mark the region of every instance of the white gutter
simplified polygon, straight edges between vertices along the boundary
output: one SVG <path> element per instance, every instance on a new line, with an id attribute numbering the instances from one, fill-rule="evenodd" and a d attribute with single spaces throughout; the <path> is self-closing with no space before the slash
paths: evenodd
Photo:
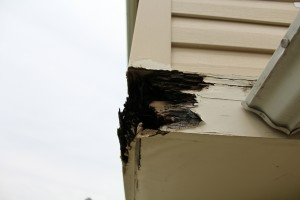
<path id="1" fill-rule="evenodd" d="M 280 130 L 288 135 L 300 132 L 300 30 L 300 15 L 299 13 L 295 20 L 290 26 L 286 35 L 282 40 L 280 45 L 273 55 L 267 66 L 253 87 L 245 101 L 241 103 L 245 109 L 253 112 L 260 116 L 267 124 L 276 129 Z"/>

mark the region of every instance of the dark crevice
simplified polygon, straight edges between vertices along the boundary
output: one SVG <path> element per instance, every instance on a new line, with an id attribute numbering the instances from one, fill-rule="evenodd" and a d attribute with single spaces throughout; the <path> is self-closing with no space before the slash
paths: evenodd
<path id="1" fill-rule="evenodd" d="M 185 73 L 177 71 L 151 70 L 140 68 L 134 68 L 130 67 L 127 72 L 128 92 L 128 97 L 124 106 L 124 110 L 119 112 L 120 127 L 118 130 L 118 135 L 120 143 L 122 161 L 126 164 L 128 161 L 128 148 L 136 135 L 138 123 L 142 123 L 144 129 L 152 129 L 157 130 L 161 127 L 167 125 L 174 128 L 186 128 L 198 125 L 201 120 L 200 116 L 189 109 L 197 103 L 195 94 L 181 92 L 185 90 L 198 90 L 198 91 L 211 84 L 203 82 L 204 77 L 198 74 Z M 155 101 L 162 102 L 166 102 L 166 106 L 159 110 L 159 111 L 149 105 Z"/>

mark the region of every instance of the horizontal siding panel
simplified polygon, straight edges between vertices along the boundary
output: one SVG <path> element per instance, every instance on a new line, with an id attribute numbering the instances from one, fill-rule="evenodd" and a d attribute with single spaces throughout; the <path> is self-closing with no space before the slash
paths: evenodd
<path id="1" fill-rule="evenodd" d="M 237 75 L 250 76 L 255 77 L 259 76 L 271 57 L 271 54 L 261 54 L 240 52 L 228 51 L 224 51 L 201 49 L 184 48 L 180 48 L 172 47 L 172 69 L 190 72 L 195 72 L 207 74 Z"/>
<path id="2" fill-rule="evenodd" d="M 234 21 L 247 22 L 267 24 L 271 24 L 287 26 L 293 21 L 297 14 L 300 8 L 296 8 L 293 3 L 287 2 L 270 1 L 238 0 L 172 0 L 172 14 L 176 16 L 182 16 L 214 19 Z"/>
<path id="3" fill-rule="evenodd" d="M 173 17 L 172 20 L 172 42 L 173 46 L 186 47 L 208 48 L 219 49 L 245 51 L 267 53 L 273 53 L 278 46 L 280 41 L 286 32 L 287 28 L 286 27 L 263 25 L 243 23 L 232 22 L 211 20 Z"/>

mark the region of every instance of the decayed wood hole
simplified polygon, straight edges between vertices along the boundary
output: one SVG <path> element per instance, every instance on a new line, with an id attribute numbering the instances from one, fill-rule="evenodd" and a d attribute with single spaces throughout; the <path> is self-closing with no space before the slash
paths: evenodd
<path id="1" fill-rule="evenodd" d="M 121 157 L 125 165 L 128 161 L 128 148 L 133 140 L 136 136 L 138 124 L 142 123 L 144 129 L 150 129 L 159 130 L 160 127 L 168 125 L 169 126 L 176 129 L 197 126 L 201 120 L 200 116 L 190 110 L 197 103 L 195 94 L 182 92 L 186 90 L 196 90 L 198 91 L 212 84 L 210 84 L 203 81 L 204 76 L 197 74 L 185 73 L 177 71 L 151 70 L 140 68 L 134 68 L 130 67 L 127 72 L 128 92 L 128 97 L 123 111 L 119 111 L 120 128 L 117 130 L 121 148 Z"/>

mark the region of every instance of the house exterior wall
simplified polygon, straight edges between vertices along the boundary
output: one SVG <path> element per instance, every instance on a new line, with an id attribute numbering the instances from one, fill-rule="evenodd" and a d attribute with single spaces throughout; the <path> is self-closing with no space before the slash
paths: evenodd
<path id="1" fill-rule="evenodd" d="M 254 83 L 270 59 L 285 33 L 298 12 L 292 1 L 221 0 L 140 0 L 130 54 L 127 74 L 129 89 L 129 97 L 120 118 L 121 124 L 129 124 L 130 130 L 119 130 L 119 136 L 128 131 L 130 134 L 121 138 L 125 140 L 124 155 L 127 160 L 123 163 L 125 191 L 127 200 L 209 199 L 279 199 L 298 199 L 300 194 L 296 188 L 300 188 L 300 173 L 296 166 L 300 166 L 300 159 L 297 155 L 300 143 L 299 137 L 289 138 L 266 125 L 256 116 L 246 112 L 240 104 L 245 99 Z M 143 120 L 150 117 L 156 124 L 163 125 L 158 127 Z M 191 116 L 199 116 L 199 122 L 195 123 Z M 186 80 L 183 84 L 182 77 Z"/>
<path id="2" fill-rule="evenodd" d="M 249 76 L 257 77 L 266 65 L 286 32 L 288 27 L 297 15 L 298 9 L 290 2 L 241 0 L 240 1 L 232 0 L 194 0 L 190 1 L 180 0 L 172 0 L 172 69 L 209 74 Z"/>

